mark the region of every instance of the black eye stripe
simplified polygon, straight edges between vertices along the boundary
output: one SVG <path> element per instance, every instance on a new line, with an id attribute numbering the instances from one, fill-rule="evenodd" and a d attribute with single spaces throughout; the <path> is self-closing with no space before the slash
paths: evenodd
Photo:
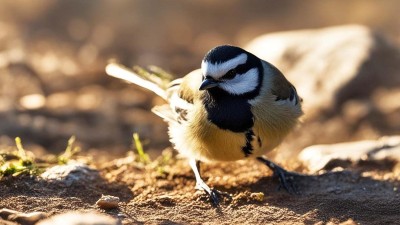
<path id="1" fill-rule="evenodd" d="M 243 74 L 247 72 L 254 67 L 249 67 L 244 64 L 243 64 L 241 65 L 240 65 L 235 68 L 228 71 L 225 75 L 220 78 L 222 79 L 229 80 L 234 78 L 237 74 Z"/>
<path id="2" fill-rule="evenodd" d="M 233 79 L 236 75 L 237 74 L 236 69 L 232 69 L 228 71 L 222 78 L 223 79 Z"/>

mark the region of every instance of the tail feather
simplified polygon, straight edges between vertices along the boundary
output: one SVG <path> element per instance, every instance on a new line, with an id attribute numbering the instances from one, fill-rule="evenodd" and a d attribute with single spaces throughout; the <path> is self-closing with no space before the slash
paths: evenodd
<path id="1" fill-rule="evenodd" d="M 147 89 L 153 92 L 162 98 L 166 100 L 167 100 L 167 95 L 165 90 L 158 85 L 150 81 L 145 79 L 136 73 L 132 70 L 120 64 L 116 63 L 111 63 L 106 66 L 106 73 L 111 76 L 130 82 Z"/>
<path id="2" fill-rule="evenodd" d="M 156 106 L 152 108 L 152 112 L 159 116 L 160 117 L 164 119 L 164 121 L 168 122 L 169 123 L 173 123 L 177 121 L 177 114 L 171 110 L 173 109 L 167 104 L 162 105 Z"/>

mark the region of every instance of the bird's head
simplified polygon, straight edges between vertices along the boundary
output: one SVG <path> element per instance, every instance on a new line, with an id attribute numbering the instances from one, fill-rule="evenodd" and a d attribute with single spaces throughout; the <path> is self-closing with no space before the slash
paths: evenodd
<path id="1" fill-rule="evenodd" d="M 203 81 L 199 89 L 202 90 L 211 91 L 217 89 L 223 90 L 225 92 L 230 95 L 236 96 L 251 95 L 258 94 L 262 79 L 262 72 L 263 72 L 261 60 L 252 54 L 238 47 L 226 45 L 222 45 L 214 48 L 207 53 L 202 61 L 201 68 L 203 76 Z"/>

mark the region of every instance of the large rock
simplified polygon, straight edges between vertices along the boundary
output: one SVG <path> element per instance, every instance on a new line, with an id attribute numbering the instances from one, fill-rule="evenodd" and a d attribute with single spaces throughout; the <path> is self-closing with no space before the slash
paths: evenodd
<path id="1" fill-rule="evenodd" d="M 303 106 L 305 114 L 301 128 L 290 136 L 283 145 L 281 149 L 298 150 L 310 145 L 331 143 L 364 139 L 378 138 L 383 135 L 400 134 L 400 53 L 399 48 L 368 28 L 360 25 L 348 25 L 318 29 L 282 32 L 264 35 L 257 38 L 250 42 L 245 48 L 253 53 L 277 66 L 296 87 L 299 93 L 304 99 Z M 287 160 L 288 155 L 283 155 L 281 160 Z"/>
<path id="2" fill-rule="evenodd" d="M 353 165 L 365 161 L 381 162 L 384 164 L 388 161 L 394 161 L 400 164 L 400 136 L 393 136 L 389 137 L 384 137 L 378 140 L 368 140 L 353 142 L 333 144 L 331 145 L 318 145 L 307 147 L 300 153 L 299 158 L 303 164 L 309 171 L 314 172 L 324 169 L 328 169 L 327 166 L 335 167 L 336 165 L 340 166 Z"/>
<path id="3" fill-rule="evenodd" d="M 295 85 L 303 98 L 306 111 L 310 116 L 325 110 L 338 109 L 345 101 L 351 98 L 368 98 L 375 89 L 380 86 L 391 87 L 400 85 L 400 54 L 398 49 L 366 27 L 358 25 L 349 25 L 312 30 L 305 30 L 284 32 L 264 35 L 257 38 L 250 42 L 245 48 L 251 52 L 277 66 Z"/>

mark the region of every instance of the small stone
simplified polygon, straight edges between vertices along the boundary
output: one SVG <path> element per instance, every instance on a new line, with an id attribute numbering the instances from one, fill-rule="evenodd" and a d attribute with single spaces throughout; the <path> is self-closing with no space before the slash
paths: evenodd
<path id="1" fill-rule="evenodd" d="M 69 212 L 53 216 L 47 219 L 41 221 L 36 225 L 54 225 L 58 224 L 69 225 L 100 225 L 98 224 L 105 225 L 121 225 L 121 224 L 120 220 L 114 218 L 108 215 L 103 214 L 96 212 L 87 212 L 85 213 L 74 211 L 70 212 Z"/>
<path id="2" fill-rule="evenodd" d="M 49 181 L 57 182 L 64 185 L 68 187 L 77 182 L 80 183 L 91 183 L 89 182 L 96 179 L 100 177 L 97 171 L 82 163 L 74 161 L 70 161 L 67 165 L 60 165 L 54 166 L 46 170 L 41 176 L 42 179 Z"/>
<path id="3" fill-rule="evenodd" d="M 8 220 L 17 222 L 21 224 L 28 225 L 37 223 L 38 221 L 43 219 L 47 217 L 47 216 L 45 213 L 41 212 L 33 212 L 29 213 L 19 213 L 8 216 Z"/>
<path id="4" fill-rule="evenodd" d="M 42 212 L 38 212 L 24 213 L 9 209 L 5 208 L 4 208 L 0 210 L 0 217 L 3 219 L 16 222 L 22 224 L 27 225 L 34 224 L 40 220 L 46 218 L 47 216 L 46 214 Z"/>
<path id="5" fill-rule="evenodd" d="M 4 219 L 6 219 L 11 215 L 20 213 L 20 212 L 13 210 L 5 208 L 1 209 L 0 210 L 0 217 Z"/>
<path id="6" fill-rule="evenodd" d="M 113 209 L 118 207 L 118 204 L 120 200 L 119 197 L 117 197 L 109 195 L 102 195 L 102 196 L 96 203 L 97 206 L 102 209 Z"/>

